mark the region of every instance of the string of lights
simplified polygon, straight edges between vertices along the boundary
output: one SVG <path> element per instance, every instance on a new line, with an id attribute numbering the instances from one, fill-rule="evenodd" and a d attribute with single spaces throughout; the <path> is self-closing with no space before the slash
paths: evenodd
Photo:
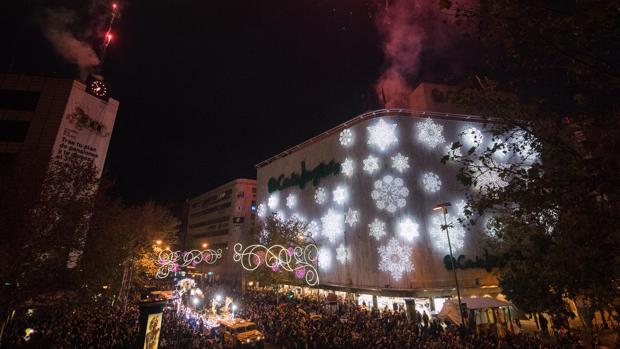
<path id="1" fill-rule="evenodd" d="M 222 258 L 222 249 L 217 249 L 193 250 L 184 252 L 182 251 L 172 251 L 167 249 L 160 252 L 158 258 L 158 263 L 160 266 L 155 276 L 156 278 L 161 279 L 166 278 L 171 273 L 177 272 L 182 267 L 186 267 L 190 265 L 194 266 L 202 262 L 212 265 Z"/>

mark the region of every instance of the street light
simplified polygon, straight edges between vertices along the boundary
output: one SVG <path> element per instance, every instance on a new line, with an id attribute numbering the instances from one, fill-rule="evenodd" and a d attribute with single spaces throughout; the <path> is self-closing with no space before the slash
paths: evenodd
<path id="1" fill-rule="evenodd" d="M 204 248 L 205 248 L 209 245 L 207 243 L 203 243 L 202 246 Z"/>
<path id="2" fill-rule="evenodd" d="M 449 248 L 450 257 L 451 265 L 454 275 L 455 282 L 456 286 L 458 303 L 458 307 L 461 320 L 462 326 L 465 326 L 462 309 L 461 308 L 461 301 L 460 290 L 456 270 L 454 262 L 453 254 L 451 246 L 450 236 L 449 235 L 447 219 L 448 207 L 452 207 L 450 202 L 445 202 L 437 205 L 432 210 L 442 210 L 443 215 L 444 219 L 444 225 L 441 227 L 446 231 Z"/>
<path id="3" fill-rule="evenodd" d="M 159 245 L 163 244 L 162 243 L 162 240 L 156 240 L 156 244 Z"/>

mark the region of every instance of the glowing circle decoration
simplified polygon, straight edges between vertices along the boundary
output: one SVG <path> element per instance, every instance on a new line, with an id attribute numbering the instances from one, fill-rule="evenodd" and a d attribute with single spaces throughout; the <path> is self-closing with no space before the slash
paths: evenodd
<path id="1" fill-rule="evenodd" d="M 374 185 L 374 189 L 371 193 L 371 197 L 375 202 L 377 209 L 384 209 L 393 214 L 399 207 L 400 209 L 406 205 L 406 198 L 409 194 L 409 190 L 404 185 L 402 178 L 395 178 L 390 175 L 386 175 L 380 180 L 375 181 Z"/>

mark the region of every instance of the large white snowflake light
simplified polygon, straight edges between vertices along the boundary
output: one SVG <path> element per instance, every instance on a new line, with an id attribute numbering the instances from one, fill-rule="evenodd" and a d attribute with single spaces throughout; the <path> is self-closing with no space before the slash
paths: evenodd
<path id="1" fill-rule="evenodd" d="M 349 208 L 346 214 L 345 215 L 345 223 L 352 227 L 359 221 L 359 211 Z"/>
<path id="2" fill-rule="evenodd" d="M 460 218 L 465 218 L 465 213 L 466 205 L 467 205 L 466 201 L 462 199 L 462 200 L 457 201 L 455 204 L 456 211 L 456 215 Z"/>
<path id="3" fill-rule="evenodd" d="M 535 149 L 536 143 L 536 138 L 523 129 L 519 129 L 514 132 L 510 141 L 511 147 L 516 153 L 519 157 L 525 161 L 532 162 L 537 161 L 540 157 L 539 152 Z"/>
<path id="4" fill-rule="evenodd" d="M 452 144 L 450 144 L 445 146 L 445 155 L 449 156 L 450 159 L 457 159 L 462 157 L 461 147 L 460 149 L 460 147 L 452 149 Z"/>
<path id="5" fill-rule="evenodd" d="M 379 257 L 380 255 L 379 270 L 389 272 L 392 278 L 397 281 L 401 279 L 404 274 L 413 271 L 413 264 L 411 260 L 411 249 L 401 244 L 394 238 L 389 240 L 388 244 L 378 247 Z"/>
<path id="6" fill-rule="evenodd" d="M 353 160 L 349 158 L 345 158 L 345 159 L 341 164 L 341 169 L 342 173 L 346 175 L 347 177 L 351 177 L 353 174 L 355 170 L 355 164 Z"/>
<path id="7" fill-rule="evenodd" d="M 339 140 L 341 145 L 347 147 L 353 144 L 353 140 L 354 140 L 352 131 L 349 129 L 345 129 L 340 133 L 339 138 Z"/>
<path id="8" fill-rule="evenodd" d="M 365 159 L 363 161 L 363 170 L 372 175 L 375 171 L 379 170 L 379 159 L 371 155 L 370 155 Z"/>
<path id="9" fill-rule="evenodd" d="M 500 172 L 506 165 L 495 162 L 489 162 L 485 165 L 482 161 L 476 161 L 471 165 L 472 173 L 472 178 L 475 183 L 475 187 L 483 192 L 502 188 L 507 186 L 509 183 L 500 177 Z"/>
<path id="10" fill-rule="evenodd" d="M 328 197 L 328 193 L 326 189 L 323 187 L 318 187 L 315 191 L 314 198 L 316 203 L 321 205 L 327 202 Z"/>
<path id="11" fill-rule="evenodd" d="M 342 243 L 337 247 L 336 252 L 336 258 L 341 264 L 345 264 L 350 261 L 351 257 L 350 256 L 350 249 L 346 247 Z"/>
<path id="12" fill-rule="evenodd" d="M 319 251 L 318 256 L 317 255 L 319 268 L 323 270 L 329 270 L 331 266 L 332 260 L 332 255 L 331 251 L 327 248 L 326 247 L 322 247 Z"/>
<path id="13" fill-rule="evenodd" d="M 386 223 L 376 218 L 373 222 L 368 225 L 369 227 L 369 235 L 373 237 L 378 241 L 384 236 L 386 235 L 386 230 L 385 232 Z"/>
<path id="14" fill-rule="evenodd" d="M 439 180 L 439 176 L 431 172 L 428 172 L 423 175 L 422 181 L 424 187 L 427 192 L 434 193 L 440 190 L 442 183 L 440 179 Z"/>
<path id="15" fill-rule="evenodd" d="M 418 132 L 418 140 L 426 145 L 431 148 L 435 148 L 436 146 L 445 142 L 445 139 L 443 135 L 443 126 L 434 122 L 432 119 L 428 118 L 423 121 L 417 124 Z"/>
<path id="16" fill-rule="evenodd" d="M 376 207 L 380 209 L 384 209 L 393 214 L 397 209 L 405 206 L 406 202 L 405 198 L 409 195 L 409 190 L 404 185 L 402 178 L 395 178 L 389 175 L 387 175 L 381 180 L 374 181 L 374 189 L 371 193 L 371 197 L 375 200 Z"/>
<path id="17" fill-rule="evenodd" d="M 344 215 L 338 211 L 331 209 L 329 209 L 327 214 L 321 218 L 323 236 L 327 238 L 333 244 L 344 232 L 345 228 L 344 219 Z"/>
<path id="18" fill-rule="evenodd" d="M 478 129 L 474 127 L 469 127 L 463 131 L 463 138 L 465 142 L 468 146 L 478 146 L 482 144 L 484 138 L 482 132 Z"/>
<path id="19" fill-rule="evenodd" d="M 382 151 L 394 143 L 398 141 L 396 134 L 396 124 L 390 124 L 386 123 L 382 118 L 373 126 L 367 127 L 369 134 L 369 138 L 367 144 L 371 145 L 375 145 Z"/>
<path id="20" fill-rule="evenodd" d="M 279 197 L 277 193 L 273 193 L 275 194 L 271 194 L 268 199 L 268 207 L 272 210 L 273 210 L 278 207 L 279 201 Z"/>
<path id="21" fill-rule="evenodd" d="M 392 167 L 393 168 L 401 173 L 410 167 L 409 164 L 409 158 L 405 156 L 400 153 L 395 154 L 397 155 L 391 157 Z"/>
<path id="22" fill-rule="evenodd" d="M 419 236 L 419 225 L 410 218 L 403 218 L 398 224 L 397 228 L 398 234 L 408 242 L 413 242 L 413 240 Z"/>
<path id="23" fill-rule="evenodd" d="M 348 192 L 346 188 L 342 186 L 337 186 L 335 190 L 333 192 L 333 201 L 340 205 L 344 204 L 348 198 Z"/>
<path id="24" fill-rule="evenodd" d="M 441 229 L 442 225 L 444 225 L 444 219 L 443 215 L 435 215 L 431 221 L 430 235 L 434 248 L 437 250 L 445 253 L 449 253 L 449 247 L 447 235 L 445 230 Z M 465 231 L 461 224 L 449 214 L 445 217 L 449 225 L 448 230 L 450 237 L 450 241 L 453 251 L 461 250 L 464 247 Z"/>
<path id="25" fill-rule="evenodd" d="M 311 220 L 308 224 L 306 228 L 306 233 L 316 241 L 319 237 L 321 230 L 319 225 L 316 220 Z"/>
<path id="26" fill-rule="evenodd" d="M 292 214 L 290 218 L 293 222 L 305 223 L 308 220 L 304 216 L 296 212 Z"/>
<path id="27" fill-rule="evenodd" d="M 291 193 L 287 196 L 286 201 L 286 205 L 289 209 L 293 209 L 297 204 L 297 198 L 294 194 Z"/>
<path id="28" fill-rule="evenodd" d="M 262 203 L 260 203 L 257 208 L 257 214 L 260 218 L 264 218 L 266 215 L 266 206 Z"/>

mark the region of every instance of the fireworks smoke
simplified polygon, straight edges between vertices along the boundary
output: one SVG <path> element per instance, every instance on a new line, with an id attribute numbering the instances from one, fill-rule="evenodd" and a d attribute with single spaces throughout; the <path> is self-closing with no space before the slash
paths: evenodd
<path id="1" fill-rule="evenodd" d="M 456 74 L 456 70 L 462 70 L 462 65 L 455 61 L 463 57 L 462 48 L 463 37 L 461 33 L 463 29 L 454 23 L 454 17 L 445 11 L 440 10 L 438 0 L 395 0 L 387 4 L 377 18 L 376 25 L 384 38 L 383 49 L 387 66 L 375 85 L 376 92 L 380 99 L 385 99 L 385 107 L 407 107 L 407 97 L 412 88 L 412 84 L 418 82 L 423 74 L 422 69 L 434 64 L 433 60 L 440 59 L 446 63 L 441 67 L 433 67 L 443 69 L 442 75 Z M 428 61 L 427 66 L 422 63 Z"/>

